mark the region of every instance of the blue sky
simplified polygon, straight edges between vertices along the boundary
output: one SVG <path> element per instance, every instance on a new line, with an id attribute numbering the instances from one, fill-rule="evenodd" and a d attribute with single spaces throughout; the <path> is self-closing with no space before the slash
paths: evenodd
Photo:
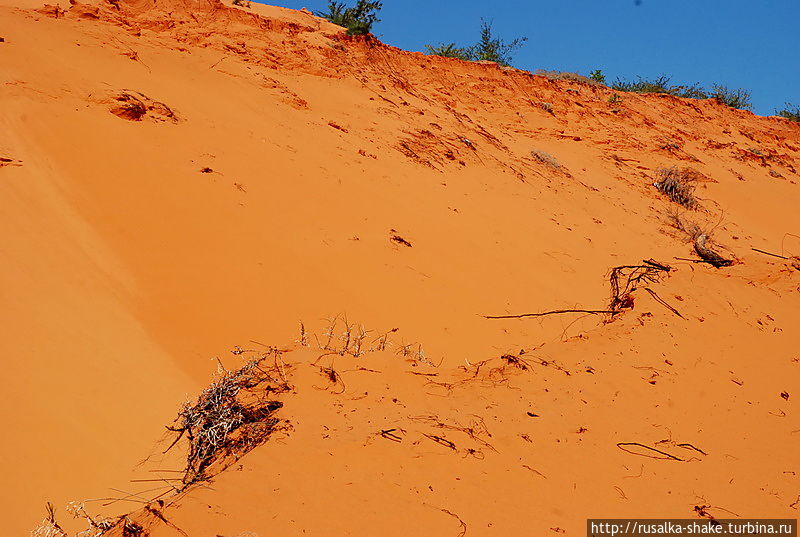
<path id="1" fill-rule="evenodd" d="M 530 40 L 517 53 L 514 64 L 518 68 L 534 71 L 538 69 L 569 71 L 585 74 L 601 68 L 610 82 L 619 77 L 671 75 L 673 83 L 700 83 L 707 86 L 715 83 L 751 90 L 754 112 L 768 116 L 788 102 L 800 105 L 800 0 L 537 0 L 521 1 L 435 0 L 384 0 L 381 20 L 372 31 L 384 42 L 406 50 L 422 51 L 427 43 L 454 42 L 465 45 L 477 41 L 481 17 L 492 21 L 495 34 L 509 40 L 524 35 Z M 265 0 L 270 4 L 293 8 L 323 9 L 328 3 L 324 0 Z"/>

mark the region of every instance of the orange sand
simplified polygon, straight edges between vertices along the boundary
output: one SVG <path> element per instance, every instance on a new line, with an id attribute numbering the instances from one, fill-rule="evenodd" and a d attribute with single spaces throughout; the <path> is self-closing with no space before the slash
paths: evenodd
<path id="1" fill-rule="evenodd" d="M 0 522 L 6 535 L 21 535 L 37 526 L 49 499 L 62 511 L 68 501 L 122 496 L 152 487 L 129 480 L 150 478 L 166 442 L 162 425 L 211 378 L 216 362 L 234 346 L 260 348 L 250 340 L 286 347 L 294 388 L 278 415 L 293 427 L 251 453 L 209 485 L 168 500 L 163 515 L 189 535 L 460 535 L 582 535 L 586 517 L 693 517 L 700 505 L 713 516 L 797 517 L 800 494 L 798 440 L 800 266 L 750 249 L 800 256 L 798 229 L 800 126 L 703 101 L 625 94 L 621 103 L 609 104 L 610 90 L 482 64 L 430 57 L 343 35 L 341 29 L 303 12 L 253 4 L 249 10 L 209 1 L 127 1 L 42 7 L 38 0 L 0 0 L 0 208 L 2 351 L 6 365 L 0 391 L 5 427 L 0 452 L 4 470 Z M 676 259 L 694 257 L 691 245 L 668 225 L 673 205 L 652 187 L 658 167 L 690 166 L 707 177 L 697 188 L 703 209 L 690 214 L 738 264 L 724 270 Z M 652 289 L 684 316 L 679 318 L 644 291 L 635 292 L 635 307 L 606 325 L 599 316 L 567 316 L 489 321 L 481 315 L 606 307 L 609 268 L 653 258 L 677 268 Z M 299 321 L 319 337 L 336 314 L 378 333 L 395 328 L 392 348 L 360 357 L 323 357 L 342 374 L 344 392 L 328 387 L 317 366 L 317 341 L 299 344 Z M 486 427 L 479 440 L 449 429 L 455 450 L 431 441 L 436 422 Z M 684 461 L 656 460 L 620 450 L 617 442 L 640 442 L 679 455 Z M 152 536 L 178 534 L 176 528 L 139 514 Z M 137 121 L 119 107 L 124 91 L 144 104 Z M 104 510 L 120 514 L 142 505 L 118 501 Z M 561 164 L 557 169 L 530 156 L 544 150 Z M 390 427 L 404 430 L 400 443 L 377 434 Z M 523 357 L 529 368 L 508 366 L 504 354 Z"/>

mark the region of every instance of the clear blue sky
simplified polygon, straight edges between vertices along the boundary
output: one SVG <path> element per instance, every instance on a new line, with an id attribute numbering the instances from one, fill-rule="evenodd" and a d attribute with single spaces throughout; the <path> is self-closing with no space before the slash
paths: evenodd
<path id="1" fill-rule="evenodd" d="M 531 0 L 527 1 L 431 0 L 384 0 L 384 6 L 373 32 L 384 42 L 406 50 L 422 51 L 427 43 L 454 42 L 467 46 L 477 40 L 481 17 L 491 21 L 497 35 L 509 40 L 525 35 L 530 41 L 517 53 L 514 66 L 532 71 L 538 69 L 569 71 L 586 74 L 595 69 L 602 69 L 610 83 L 617 77 L 672 75 L 673 83 L 700 83 L 706 86 L 716 82 L 734 88 L 742 87 L 751 90 L 755 113 L 770 115 L 787 101 L 800 105 L 800 0 Z M 260 0 L 265 3 L 298 9 L 305 7 L 314 11 L 326 7 L 327 0 Z"/>

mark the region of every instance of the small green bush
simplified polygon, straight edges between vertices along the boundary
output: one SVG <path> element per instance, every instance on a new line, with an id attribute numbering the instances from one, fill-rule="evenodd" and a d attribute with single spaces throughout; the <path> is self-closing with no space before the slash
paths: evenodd
<path id="1" fill-rule="evenodd" d="M 605 84 L 606 82 L 606 78 L 602 71 L 602 70 L 597 69 L 599 70 L 595 70 L 590 73 L 589 78 L 601 84 Z"/>
<path id="2" fill-rule="evenodd" d="M 523 37 L 517 38 L 508 43 L 501 39 L 494 36 L 492 32 L 492 25 L 483 20 L 481 26 L 480 35 L 480 39 L 473 49 L 476 60 L 481 61 L 492 61 L 505 66 L 509 66 L 513 58 L 513 53 L 527 41 L 527 37 Z"/>
<path id="3" fill-rule="evenodd" d="M 365 35 L 370 33 L 374 24 L 381 20 L 377 18 L 377 14 L 382 8 L 382 1 L 357 0 L 355 7 L 347 7 L 345 3 L 329 0 L 328 4 L 327 11 L 317 11 L 314 14 L 340 26 L 347 28 L 348 35 Z"/>
<path id="4" fill-rule="evenodd" d="M 710 92 L 707 97 L 714 98 L 727 105 L 733 108 L 747 110 L 752 110 L 751 93 L 744 89 L 730 89 L 725 86 L 717 84 L 713 84 L 711 92 Z"/>
<path id="5" fill-rule="evenodd" d="M 669 93 L 668 89 L 668 85 L 670 81 L 669 77 L 663 75 L 651 80 L 647 80 L 640 77 L 634 82 L 618 78 L 611 86 L 613 90 L 639 93 Z"/>
<path id="6" fill-rule="evenodd" d="M 517 38 L 509 42 L 494 36 L 491 24 L 482 19 L 479 41 L 474 45 L 467 47 L 460 47 L 453 43 L 437 45 L 426 45 L 426 54 L 456 58 L 467 61 L 491 61 L 504 66 L 511 65 L 514 52 L 522 46 L 527 41 L 526 37 Z"/>
<path id="7" fill-rule="evenodd" d="M 637 81 L 630 81 L 618 78 L 610 87 L 618 91 L 641 93 L 663 93 L 685 98 L 700 99 L 714 98 L 727 105 L 734 108 L 750 110 L 752 108 L 750 92 L 744 89 L 730 89 L 723 85 L 717 84 L 712 85 L 712 89 L 708 91 L 697 83 L 689 85 L 671 85 L 671 77 L 664 75 L 651 79 L 645 79 L 639 76 Z"/>
<path id="8" fill-rule="evenodd" d="M 777 115 L 796 122 L 800 122 L 800 106 L 796 105 L 792 105 L 786 102 L 784 109 L 780 110 L 776 110 Z"/>
<path id="9" fill-rule="evenodd" d="M 426 53 L 429 55 L 434 55 L 444 57 L 455 58 L 466 61 L 471 61 L 473 58 L 472 51 L 468 48 L 459 47 L 454 43 L 448 43 L 450 44 L 430 45 L 426 45 Z"/>

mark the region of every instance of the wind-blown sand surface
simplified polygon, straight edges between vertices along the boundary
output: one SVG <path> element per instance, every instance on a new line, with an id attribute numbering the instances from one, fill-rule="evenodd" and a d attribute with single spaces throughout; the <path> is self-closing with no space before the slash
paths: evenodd
<path id="1" fill-rule="evenodd" d="M 800 125 L 730 109 L 717 102 L 631 94 L 612 104 L 609 88 L 541 77 L 492 65 L 430 57 L 343 35 L 343 30 L 307 13 L 253 4 L 249 10 L 212 1 L 128 1 L 47 5 L 31 0 L 0 0 L 0 282 L 3 438 L 0 519 L 4 535 L 22 535 L 36 527 L 51 500 L 66 532 L 85 527 L 64 512 L 68 501 L 85 501 L 86 512 L 128 517 L 151 536 L 328 535 L 582 535 L 587 517 L 796 517 L 800 508 L 800 423 L 796 408 L 800 390 L 800 227 Z M 163 427 L 210 382 L 220 359 L 236 367 L 262 352 L 286 386 L 271 437 L 214 478 L 177 493 L 185 443 L 162 455 L 174 438 Z M 607 310 L 611 268 L 650 259 L 673 268 L 634 291 L 618 315 L 569 314 L 517 319 L 484 318 L 563 309 Z M 684 210 L 654 189 L 660 167 L 690 167 L 699 173 L 697 210 Z M 673 226 L 675 215 L 712 234 L 714 249 L 737 262 L 722 269 L 698 262 L 690 238 Z M 123 536 L 123 522 L 106 533 Z"/>

